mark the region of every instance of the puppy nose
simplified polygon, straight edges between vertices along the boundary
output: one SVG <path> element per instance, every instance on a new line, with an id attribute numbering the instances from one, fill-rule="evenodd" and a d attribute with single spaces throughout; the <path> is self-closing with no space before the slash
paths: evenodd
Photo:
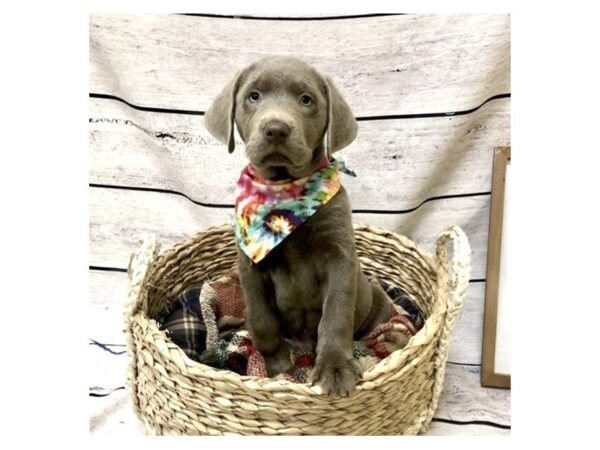
<path id="1" fill-rule="evenodd" d="M 275 144 L 282 143 L 288 138 L 290 131 L 289 126 L 282 122 L 278 121 L 270 121 L 265 125 L 263 133 L 266 140 L 270 142 Z"/>

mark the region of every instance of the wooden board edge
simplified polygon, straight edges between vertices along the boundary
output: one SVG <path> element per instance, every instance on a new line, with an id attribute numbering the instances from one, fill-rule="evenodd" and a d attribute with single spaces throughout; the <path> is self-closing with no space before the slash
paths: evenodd
<path id="1" fill-rule="evenodd" d="M 485 294 L 484 301 L 484 320 L 482 346 L 481 369 L 481 385 L 487 387 L 510 388 L 510 375 L 500 374 L 495 373 L 495 358 L 497 323 L 499 283 L 499 275 L 501 255 L 506 167 L 511 155 L 511 147 L 495 147 L 494 155 L 490 212 Z"/>

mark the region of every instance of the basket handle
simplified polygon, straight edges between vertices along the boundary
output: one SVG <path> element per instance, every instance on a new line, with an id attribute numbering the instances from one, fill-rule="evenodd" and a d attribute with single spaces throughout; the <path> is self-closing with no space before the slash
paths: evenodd
<path id="1" fill-rule="evenodd" d="M 134 410 L 141 420 L 141 412 L 137 390 L 137 364 L 134 354 L 135 343 L 133 338 L 134 316 L 147 299 L 147 291 L 146 287 L 151 267 L 158 254 L 159 246 L 155 235 L 149 234 L 142 239 L 139 249 L 131 255 L 127 271 L 129 280 L 127 297 L 125 306 L 124 315 L 126 341 L 129 360 L 125 376 L 127 385 L 130 392 Z"/>
<path id="2" fill-rule="evenodd" d="M 128 328 L 129 320 L 139 309 L 145 301 L 146 297 L 144 288 L 150 273 L 150 268 L 157 257 L 160 248 L 155 234 L 146 234 L 140 242 L 140 246 L 137 251 L 131 255 L 127 271 L 129 280 L 128 287 L 128 294 L 125 309 L 125 315 L 126 325 Z"/>
<path id="3" fill-rule="evenodd" d="M 471 255 L 471 250 L 467 236 L 459 226 L 453 226 L 438 235 L 436 246 L 436 254 L 439 264 L 443 267 L 443 271 L 447 277 L 448 289 L 448 296 L 445 328 L 449 325 L 451 329 L 462 306 L 467 288 L 469 284 Z M 453 253 L 452 259 L 449 256 L 451 246 Z"/>
<path id="4" fill-rule="evenodd" d="M 438 345 L 435 361 L 435 376 L 432 399 L 425 418 L 421 432 L 426 431 L 437 407 L 443 386 L 445 375 L 445 367 L 448 357 L 450 338 L 463 303 L 469 283 L 470 274 L 471 250 L 467 236 L 459 226 L 453 226 L 438 235 L 436 245 L 436 255 L 440 268 L 440 281 L 443 292 L 447 289 L 447 302 L 445 316 L 442 330 Z M 453 255 L 450 259 L 450 247 L 452 247 Z"/>

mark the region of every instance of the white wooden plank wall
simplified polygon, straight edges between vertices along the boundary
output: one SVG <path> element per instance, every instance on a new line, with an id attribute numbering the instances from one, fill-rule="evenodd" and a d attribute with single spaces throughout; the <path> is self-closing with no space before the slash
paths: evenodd
<path id="1" fill-rule="evenodd" d="M 510 434 L 510 391 L 480 388 L 479 380 L 487 238 L 493 147 L 510 144 L 510 15 L 375 15 L 367 17 L 286 20 L 183 15 L 95 15 L 90 17 L 90 98 L 89 120 L 91 159 L 90 176 L 90 352 L 93 363 L 90 373 L 91 433 L 96 434 L 133 434 L 141 432 L 123 389 L 124 370 L 122 315 L 128 258 L 145 231 L 157 233 L 165 247 L 201 229 L 230 221 L 235 182 L 245 161 L 241 146 L 232 155 L 203 128 L 203 112 L 235 71 L 261 56 L 274 53 L 301 56 L 334 79 L 355 113 L 360 125 L 357 141 L 339 153 L 358 174 L 357 178 L 343 177 L 352 201 L 355 221 L 375 224 L 404 234 L 432 252 L 436 235 L 450 224 L 459 224 L 469 236 L 474 253 L 470 287 L 451 348 L 444 392 L 429 434 Z"/>

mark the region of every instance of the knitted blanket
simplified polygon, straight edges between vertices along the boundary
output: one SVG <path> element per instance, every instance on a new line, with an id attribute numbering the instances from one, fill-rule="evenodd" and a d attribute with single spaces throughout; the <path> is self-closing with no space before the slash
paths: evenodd
<path id="1" fill-rule="evenodd" d="M 218 368 L 230 370 L 239 374 L 266 377 L 267 373 L 264 357 L 257 350 L 248 331 L 244 329 L 245 301 L 237 272 L 232 272 L 224 277 L 188 288 L 174 303 L 169 311 L 165 311 L 161 327 L 167 334 L 191 359 L 209 364 Z M 384 290 L 393 301 L 392 316 L 387 323 L 379 325 L 369 334 L 358 341 L 353 341 L 353 352 L 363 371 L 369 368 L 396 350 L 403 348 L 411 337 L 423 327 L 424 319 L 422 313 L 402 290 L 380 282 Z M 289 340 L 291 368 L 287 373 L 275 377 L 303 383 L 307 382 L 315 361 L 315 343 L 297 342 Z"/>

